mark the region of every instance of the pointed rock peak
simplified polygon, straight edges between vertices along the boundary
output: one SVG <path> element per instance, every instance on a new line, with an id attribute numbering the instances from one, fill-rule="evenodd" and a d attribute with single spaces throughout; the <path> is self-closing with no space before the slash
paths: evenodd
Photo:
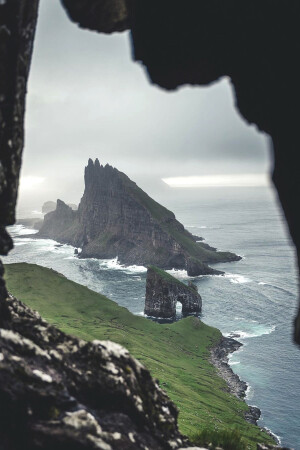
<path id="1" fill-rule="evenodd" d="M 86 167 L 93 167 L 94 165 L 93 161 L 90 157 L 88 160 L 88 166 Z"/>
<path id="2" fill-rule="evenodd" d="M 56 208 L 57 210 L 62 209 L 67 209 L 65 208 L 69 209 L 70 208 L 66 203 L 59 199 L 57 199 L 57 204 Z"/>
<path id="3" fill-rule="evenodd" d="M 100 169 L 101 166 L 98 158 L 96 158 L 95 161 L 95 168 Z"/>

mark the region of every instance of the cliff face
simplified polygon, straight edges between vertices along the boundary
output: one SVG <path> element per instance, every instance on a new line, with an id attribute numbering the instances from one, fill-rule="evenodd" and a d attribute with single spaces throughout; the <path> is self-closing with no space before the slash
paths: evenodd
<path id="1" fill-rule="evenodd" d="M 182 313 L 184 314 L 200 312 L 202 307 L 202 300 L 196 288 L 191 282 L 188 286 L 178 280 L 167 273 L 153 266 L 149 266 L 147 273 L 145 306 L 144 313 L 149 316 L 164 318 L 172 318 L 176 316 L 176 304 L 178 300 L 182 305 Z"/>
<path id="2" fill-rule="evenodd" d="M 97 158 L 95 163 L 90 159 L 85 170 L 85 190 L 77 212 L 73 211 L 60 201 L 55 212 L 50 213 L 45 216 L 45 223 L 39 234 L 42 237 L 47 237 L 69 243 L 82 248 L 81 257 L 112 258 L 117 256 L 120 262 L 126 264 L 154 264 L 163 268 L 185 268 L 194 275 L 220 273 L 210 268 L 207 264 L 211 263 L 233 261 L 241 258 L 229 252 L 218 252 L 213 248 L 201 242 L 196 242 L 197 238 L 187 231 L 176 219 L 174 214 L 153 200 L 125 175 L 109 165 L 101 166 Z"/>
<path id="3" fill-rule="evenodd" d="M 52 237 L 58 240 L 65 240 L 65 235 L 64 237 L 65 230 L 69 230 L 70 230 L 76 218 L 76 213 L 67 205 L 62 201 L 58 199 L 55 210 L 50 212 L 44 216 L 44 222 L 38 234 L 42 237 Z M 68 233 L 69 236 L 70 231 Z"/>

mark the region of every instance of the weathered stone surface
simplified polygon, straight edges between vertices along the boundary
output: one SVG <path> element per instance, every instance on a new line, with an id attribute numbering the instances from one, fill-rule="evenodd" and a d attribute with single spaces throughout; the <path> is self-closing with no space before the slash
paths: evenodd
<path id="1" fill-rule="evenodd" d="M 176 316 L 176 305 L 179 301 L 182 305 L 182 314 L 199 313 L 202 307 L 202 300 L 196 286 L 190 282 L 188 286 L 181 282 L 167 273 L 153 266 L 150 266 L 147 271 L 146 291 L 145 302 L 145 314 L 152 317 L 168 318 L 172 318 Z"/>
<path id="2" fill-rule="evenodd" d="M 153 200 L 125 175 L 109 165 L 101 166 L 97 158 L 95 163 L 90 159 L 85 170 L 85 190 L 77 212 L 73 211 L 60 201 L 55 211 L 45 215 L 45 222 L 39 233 L 39 237 L 47 237 L 82 248 L 81 257 L 112 258 L 118 257 L 121 263 L 130 265 L 137 264 L 145 265 L 152 264 L 165 268 L 178 268 L 190 270 L 190 266 L 187 262 L 191 252 L 194 256 L 193 275 L 221 273 L 209 267 L 208 263 L 232 261 L 241 257 L 228 252 L 218 252 L 213 248 L 201 242 L 197 242 L 194 236 L 186 230 L 176 219 L 174 214 Z"/>
<path id="3" fill-rule="evenodd" d="M 14 224 L 15 218 L 15 206 L 16 202 L 24 135 L 23 127 L 25 107 L 25 100 L 27 81 L 30 65 L 37 14 L 39 0 L 23 0 L 19 1 L 1 1 L 0 6 L 0 130 L 0 216 L 0 226 Z"/>
<path id="4" fill-rule="evenodd" d="M 188 446 L 187 442 L 177 430 L 177 409 L 151 377 L 148 371 L 122 347 L 109 341 L 95 341 L 89 343 L 66 335 L 49 324 L 38 315 L 13 297 L 8 297 L 7 302 L 10 318 L 9 324 L 0 316 L 0 447 L 4 449 L 52 449 L 62 450 L 93 449 L 97 448 L 105 450 L 116 449 L 175 449 Z"/>
<path id="5" fill-rule="evenodd" d="M 13 245 L 11 239 L 5 230 L 5 226 L 13 224 L 15 220 L 15 210 L 23 146 L 24 132 L 23 126 L 24 122 L 25 100 L 27 81 L 30 66 L 39 0 L 21 0 L 19 1 L 0 1 L 0 8 L 0 254 L 6 255 Z M 0 316 L 4 321 L 9 320 L 9 314 L 5 300 L 7 294 L 4 282 L 2 278 L 3 274 L 2 264 L 0 261 Z"/>
<path id="6" fill-rule="evenodd" d="M 69 16 L 72 20 L 78 23 L 80 27 L 89 29 L 104 33 L 110 33 L 118 31 L 123 31 L 129 28 L 128 15 L 126 0 L 62 0 L 62 4 L 64 5 Z"/>

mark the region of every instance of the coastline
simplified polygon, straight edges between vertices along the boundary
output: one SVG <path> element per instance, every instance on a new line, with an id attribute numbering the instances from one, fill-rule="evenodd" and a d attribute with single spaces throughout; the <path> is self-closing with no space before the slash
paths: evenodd
<path id="1" fill-rule="evenodd" d="M 216 368 L 218 373 L 225 381 L 228 387 L 228 392 L 246 402 L 245 398 L 248 385 L 245 381 L 241 380 L 239 376 L 234 372 L 229 364 L 229 360 L 228 355 L 238 350 L 243 344 L 235 339 L 223 336 L 222 337 L 218 344 L 211 349 L 211 355 L 210 359 L 212 363 Z M 257 423 L 261 416 L 261 411 L 258 407 L 249 405 L 249 411 L 245 413 L 244 417 L 246 421 L 254 425 L 259 426 Z M 272 431 L 265 427 L 259 427 L 266 432 L 275 440 L 277 444 L 280 444 L 280 440 Z"/>

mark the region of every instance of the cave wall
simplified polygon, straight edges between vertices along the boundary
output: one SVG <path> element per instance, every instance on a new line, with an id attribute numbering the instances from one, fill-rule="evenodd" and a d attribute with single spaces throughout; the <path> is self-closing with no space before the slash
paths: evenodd
<path id="1" fill-rule="evenodd" d="M 12 241 L 5 229 L 6 225 L 12 225 L 15 221 L 15 212 L 24 141 L 24 120 L 26 91 L 33 46 L 37 17 L 39 0 L 0 0 L 0 7 L 0 255 L 6 255 L 13 246 Z M 0 261 L 0 326 L 8 322 L 9 314 L 5 301 L 7 294 L 3 279 L 3 267 Z"/>

